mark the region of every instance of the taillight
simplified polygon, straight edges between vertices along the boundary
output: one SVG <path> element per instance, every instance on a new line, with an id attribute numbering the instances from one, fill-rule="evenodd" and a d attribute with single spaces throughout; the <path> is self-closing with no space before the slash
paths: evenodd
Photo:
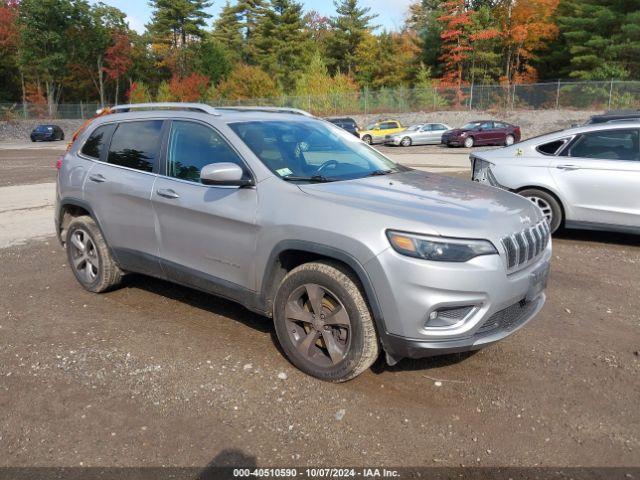
<path id="1" fill-rule="evenodd" d="M 57 159 L 56 164 L 56 169 L 59 170 L 62 168 L 63 158 L 64 160 L 64 155 L 62 155 Z"/>

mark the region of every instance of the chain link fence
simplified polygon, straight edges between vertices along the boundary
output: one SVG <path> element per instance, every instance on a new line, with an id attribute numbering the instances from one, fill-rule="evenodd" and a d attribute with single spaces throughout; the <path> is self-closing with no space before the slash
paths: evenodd
<path id="1" fill-rule="evenodd" d="M 562 109 L 587 110 L 640 109 L 640 81 L 603 81 L 599 82 L 565 82 L 507 85 L 476 85 L 459 88 L 384 88 L 380 90 L 330 94 L 325 96 L 285 96 L 273 98 L 259 98 L 240 100 L 212 100 L 205 102 L 213 106 L 269 106 L 305 109 L 318 116 L 359 115 L 443 111 L 477 110 L 496 111 Z M 84 119 L 92 117 L 101 105 L 94 103 L 61 104 L 51 108 L 45 105 L 15 103 L 11 104 L 0 104 L 0 119 Z"/>

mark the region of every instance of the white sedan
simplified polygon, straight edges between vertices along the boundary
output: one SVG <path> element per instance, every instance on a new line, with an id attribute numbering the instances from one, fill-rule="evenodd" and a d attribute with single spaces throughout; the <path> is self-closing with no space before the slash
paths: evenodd
<path id="1" fill-rule="evenodd" d="M 561 227 L 625 232 L 640 234 L 640 122 L 634 122 L 588 125 L 552 133 L 525 141 L 509 147 L 488 151 L 474 152 L 471 156 L 474 181 L 513 191 L 528 198 L 542 210 L 553 233 Z"/>

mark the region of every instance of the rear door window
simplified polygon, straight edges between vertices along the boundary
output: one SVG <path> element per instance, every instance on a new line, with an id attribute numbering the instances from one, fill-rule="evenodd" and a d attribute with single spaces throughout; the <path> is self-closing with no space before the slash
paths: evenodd
<path id="1" fill-rule="evenodd" d="M 581 135 L 567 150 L 567 156 L 574 157 L 610 160 L 619 160 L 636 161 L 640 160 L 640 148 L 639 144 L 640 136 L 638 129 L 622 129 L 620 130 L 608 130 L 586 133 Z"/>
<path id="2" fill-rule="evenodd" d="M 109 125 L 104 125 L 97 128 L 93 131 L 81 149 L 81 154 L 93 159 L 100 160 L 106 144 L 111 133 L 115 127 L 115 126 L 111 124 Z"/>
<path id="3" fill-rule="evenodd" d="M 119 124 L 112 138 L 108 156 L 108 163 L 146 172 L 153 172 L 157 167 L 162 135 L 163 120 L 151 120 L 147 121 L 125 122 Z"/>

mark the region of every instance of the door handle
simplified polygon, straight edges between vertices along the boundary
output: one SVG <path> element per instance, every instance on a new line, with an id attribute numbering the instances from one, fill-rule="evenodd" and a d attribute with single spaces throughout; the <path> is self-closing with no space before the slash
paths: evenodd
<path id="1" fill-rule="evenodd" d="M 169 199 L 177 199 L 181 197 L 173 190 L 171 189 L 159 189 L 158 191 L 157 189 L 157 194 L 162 197 Z"/>
<path id="2" fill-rule="evenodd" d="M 89 178 L 92 182 L 99 183 L 103 183 L 107 181 L 107 179 L 101 174 L 93 174 L 95 175 L 90 175 Z"/>
<path id="3" fill-rule="evenodd" d="M 573 165 L 560 165 L 556 167 L 558 169 L 568 171 L 572 171 L 579 170 L 580 168 L 579 166 Z"/>

